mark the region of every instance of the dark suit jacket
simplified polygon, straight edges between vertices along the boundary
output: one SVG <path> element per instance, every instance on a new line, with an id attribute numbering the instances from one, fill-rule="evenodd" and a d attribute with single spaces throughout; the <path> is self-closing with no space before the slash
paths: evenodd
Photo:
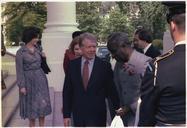
<path id="1" fill-rule="evenodd" d="M 146 52 L 145 55 L 150 57 L 153 58 L 157 57 L 157 56 L 161 55 L 160 51 L 152 45 L 151 45 Z"/>
<path id="2" fill-rule="evenodd" d="M 158 63 L 158 64 L 156 80 L 156 83 L 155 87 L 153 83 L 154 79 L 154 70 L 153 68 L 153 72 L 147 70 L 146 74 L 143 80 L 143 83 L 141 89 L 141 98 L 142 100 L 140 108 L 140 115 L 139 126 L 152 126 L 162 124 L 162 125 L 167 124 L 185 124 L 186 118 L 185 119 L 186 111 L 186 94 L 185 89 L 186 91 L 185 80 L 185 45 L 179 45 L 174 48 L 174 52 L 170 55 L 163 55 L 159 57 L 161 57 L 165 56 L 164 58 L 156 62 Z"/>
<path id="3" fill-rule="evenodd" d="M 119 107 L 119 101 L 118 96 L 113 80 L 113 73 L 111 67 L 111 65 L 107 62 L 102 61 L 102 60 L 97 57 L 95 57 L 95 59 L 92 72 L 89 81 L 88 85 L 87 90 L 84 89 L 82 80 L 81 71 L 81 58 L 80 58 L 70 61 L 70 63 L 65 79 L 63 91 L 63 113 L 64 118 L 69 118 L 71 117 L 71 113 L 73 113 L 73 117 L 74 125 L 77 126 L 105 126 L 106 124 L 106 107 L 105 98 L 108 97 L 110 98 L 113 104 L 115 110 Z"/>

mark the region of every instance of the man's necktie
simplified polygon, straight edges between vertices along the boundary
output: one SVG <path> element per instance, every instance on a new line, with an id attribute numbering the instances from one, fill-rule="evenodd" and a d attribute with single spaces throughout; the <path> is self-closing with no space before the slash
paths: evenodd
<path id="1" fill-rule="evenodd" d="M 83 77 L 82 75 L 83 79 L 83 82 L 85 90 L 87 89 L 88 82 L 89 78 L 89 67 L 88 66 L 89 62 L 87 59 L 84 63 L 83 70 Z"/>

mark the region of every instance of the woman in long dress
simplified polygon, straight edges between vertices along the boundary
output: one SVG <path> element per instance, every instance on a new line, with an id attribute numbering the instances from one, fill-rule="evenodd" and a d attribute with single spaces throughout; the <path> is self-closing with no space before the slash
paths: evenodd
<path id="1" fill-rule="evenodd" d="M 25 119 L 28 118 L 29 120 L 29 126 L 35 126 L 35 119 L 39 119 L 39 124 L 40 126 L 44 126 L 44 124 L 45 116 L 51 114 L 52 111 L 51 106 L 49 93 L 48 82 L 45 74 L 41 67 L 41 52 L 35 48 L 35 46 L 39 39 L 40 30 L 38 28 L 32 27 L 28 27 L 23 31 L 22 40 L 25 44 L 24 46 L 23 46 L 17 51 L 16 56 L 16 64 L 17 80 L 17 84 L 19 88 L 20 100 L 20 114 L 21 118 Z"/>

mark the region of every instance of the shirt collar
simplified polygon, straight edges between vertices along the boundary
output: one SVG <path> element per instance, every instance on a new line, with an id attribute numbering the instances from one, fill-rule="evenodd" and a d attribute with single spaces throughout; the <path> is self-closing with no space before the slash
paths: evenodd
<path id="1" fill-rule="evenodd" d="M 151 43 L 147 45 L 143 50 L 144 54 L 145 54 L 151 45 Z"/>
<path id="2" fill-rule="evenodd" d="M 82 56 L 82 60 L 83 64 L 87 59 L 89 62 L 89 63 L 93 63 L 95 59 L 95 56 L 94 58 L 89 60 Z"/>
<path id="3" fill-rule="evenodd" d="M 184 41 L 180 41 L 175 44 L 175 46 L 182 45 L 182 44 L 186 44 L 186 40 L 182 40 Z"/>
<path id="4" fill-rule="evenodd" d="M 130 56 L 128 63 L 130 65 L 133 67 L 134 67 L 134 71 L 136 71 L 136 73 L 144 75 L 144 73 L 146 69 L 148 62 L 150 62 L 152 59 L 149 57 L 141 53 L 136 51 L 137 50 L 133 50 L 132 54 Z"/>

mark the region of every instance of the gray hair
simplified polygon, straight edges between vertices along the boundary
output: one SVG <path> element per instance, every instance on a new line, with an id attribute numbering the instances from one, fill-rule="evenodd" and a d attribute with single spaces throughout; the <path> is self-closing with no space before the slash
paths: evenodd
<path id="1" fill-rule="evenodd" d="M 88 39 L 92 41 L 92 42 L 97 44 L 97 40 L 96 36 L 91 33 L 85 32 L 87 33 L 84 33 L 80 35 L 80 39 L 79 46 L 82 47 L 83 46 L 82 42 L 86 39 Z"/>
<path id="2" fill-rule="evenodd" d="M 130 45 L 129 39 L 128 38 L 128 34 L 123 32 L 115 32 L 109 35 L 107 41 L 108 39 L 107 43 L 107 47 L 109 51 L 113 54 L 114 54 L 118 51 L 120 47 L 129 47 Z"/>

